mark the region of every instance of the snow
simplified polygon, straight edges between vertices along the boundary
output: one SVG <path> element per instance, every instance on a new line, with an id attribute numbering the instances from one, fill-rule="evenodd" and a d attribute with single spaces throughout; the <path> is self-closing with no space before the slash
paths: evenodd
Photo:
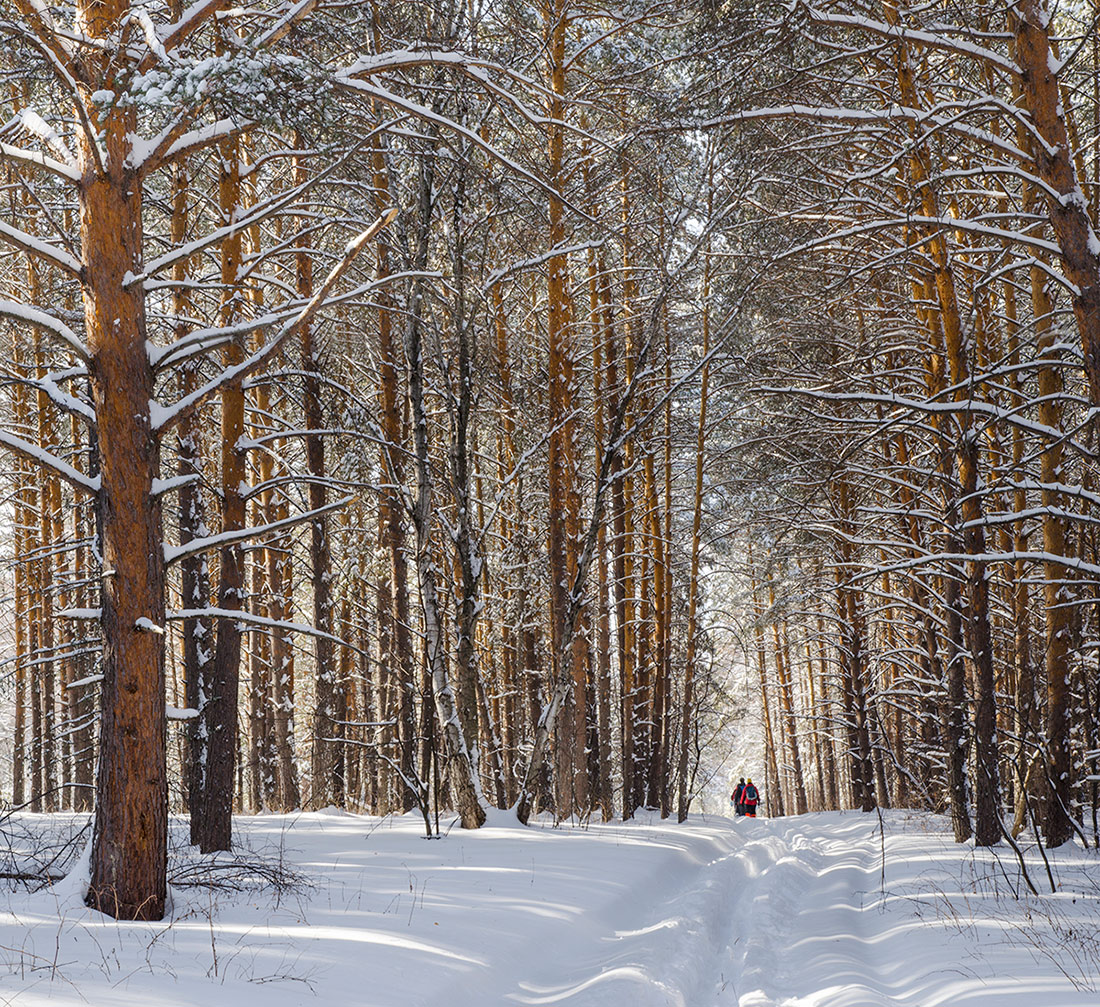
<path id="1" fill-rule="evenodd" d="M 71 165 L 54 160 L 37 151 L 26 150 L 6 143 L 0 143 L 0 155 L 13 160 L 37 165 L 73 182 L 79 181 L 80 177 L 79 171 Z"/>
<path id="2" fill-rule="evenodd" d="M 90 494 L 98 493 L 100 486 L 100 476 L 89 477 L 56 456 L 35 444 L 0 429 L 0 444 L 27 457 L 37 464 L 53 471 L 68 482 L 83 489 Z"/>
<path id="3" fill-rule="evenodd" d="M 102 617 L 102 608 L 94 607 L 96 608 L 66 608 L 55 613 L 58 617 L 83 620 L 97 620 Z"/>
<path id="4" fill-rule="evenodd" d="M 17 118 L 21 126 L 31 134 L 42 140 L 61 157 L 65 164 L 71 169 L 76 170 L 79 163 L 77 158 L 67 144 L 49 124 L 34 110 L 30 108 L 25 108 L 17 113 Z"/>
<path id="5" fill-rule="evenodd" d="M 199 716 L 200 711 L 193 708 L 180 708 L 166 703 L 166 716 L 168 720 L 183 721 L 194 719 Z"/>
<path id="6" fill-rule="evenodd" d="M 211 1003 L 272 1007 L 325 1003 L 385 1007 L 555 1004 L 582 1007 L 967 1007 L 1083 1007 L 1100 1003 L 1100 918 L 1094 881 L 1097 853 L 1068 845 L 1051 854 L 1058 892 L 1029 897 L 1011 852 L 954 844 L 945 818 L 897 811 L 878 816 L 849 811 L 771 820 L 693 816 L 684 826 L 647 814 L 632 822 L 556 828 L 546 821 L 526 829 L 502 812 L 480 831 L 466 832 L 444 820 L 444 838 L 426 841 L 417 815 L 379 820 L 328 809 L 321 813 L 237 818 L 237 853 L 203 857 L 183 844 L 187 823 L 175 818 L 170 873 L 176 878 L 238 878 L 237 887 L 172 887 L 168 919 L 156 924 L 119 923 L 85 909 L 86 858 L 49 890 L 0 893 L 0 992 L 21 1006 L 154 1003 L 166 1007 Z M 4 820 L 1 849 L 52 829 L 74 831 L 82 816 L 19 813 Z M 288 880 L 279 890 L 240 873 L 243 863 L 265 864 Z M 1045 872 L 1033 848 L 1024 847 L 1034 882 L 1043 891 Z"/>
<path id="7" fill-rule="evenodd" d="M 79 275 L 82 267 L 81 263 L 66 250 L 10 225 L 0 219 L 0 237 L 4 238 L 35 257 L 44 259 L 65 270 L 75 276 Z"/>
<path id="8" fill-rule="evenodd" d="M 166 479 L 153 478 L 151 491 L 153 496 L 159 496 L 181 488 L 187 485 L 198 482 L 200 478 L 200 473 L 191 473 L 187 474 L 174 476 Z"/>

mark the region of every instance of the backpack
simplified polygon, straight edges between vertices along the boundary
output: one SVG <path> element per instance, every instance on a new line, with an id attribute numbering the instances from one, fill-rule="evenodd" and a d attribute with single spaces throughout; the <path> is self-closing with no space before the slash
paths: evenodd
<path id="1" fill-rule="evenodd" d="M 742 803 L 755 803 L 758 799 L 758 794 L 754 785 L 750 784 L 746 786 L 742 795 Z"/>

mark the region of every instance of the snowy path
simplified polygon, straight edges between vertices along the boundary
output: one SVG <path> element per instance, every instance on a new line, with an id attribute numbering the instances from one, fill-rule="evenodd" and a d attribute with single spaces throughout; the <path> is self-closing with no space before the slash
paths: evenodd
<path id="1" fill-rule="evenodd" d="M 296 1007 L 321 1004 L 358 1007 L 1025 1007 L 1100 1007 L 1100 894 L 1096 854 L 1065 847 L 1055 858 L 1062 889 L 1041 899 L 1015 899 L 1022 886 L 1011 857 L 952 843 L 943 819 L 890 812 L 880 833 L 878 816 L 838 813 L 777 820 L 692 819 L 685 827 L 654 819 L 581 828 L 497 826 L 469 834 L 454 828 L 443 841 L 424 841 L 413 818 L 382 821 L 337 814 L 240 819 L 241 838 L 270 857 L 279 851 L 314 883 L 311 890 L 276 898 L 270 890 L 214 895 L 194 889 L 174 892 L 173 918 L 160 924 L 120 924 L 89 913 L 64 883 L 48 894 L 0 894 L 0 1007 L 91 1004 L 97 1007 L 253 1007 Z"/>
<path id="2" fill-rule="evenodd" d="M 734 857 L 744 876 L 733 916 L 734 924 L 714 998 L 683 1002 L 699 1007 L 989 1007 L 1085 1007 L 1100 1004 L 1095 940 L 1091 958 L 1056 948 L 1061 935 L 1073 929 L 1061 907 L 1078 906 L 1071 891 L 1047 898 L 1046 907 L 1016 900 L 1011 891 L 1024 888 L 1009 851 L 980 851 L 954 844 L 944 831 L 924 832 L 919 816 L 902 831 L 905 814 L 887 814 L 884 832 L 875 816 L 830 814 L 743 824 L 743 831 L 753 831 Z M 1095 885 L 1073 873 L 1088 868 L 1090 857 L 1065 851 L 1067 887 L 1076 879 L 1092 896 L 1080 900 L 1085 924 L 1097 935 Z M 1049 956 L 1034 953 L 1042 942 L 1054 948 Z"/>

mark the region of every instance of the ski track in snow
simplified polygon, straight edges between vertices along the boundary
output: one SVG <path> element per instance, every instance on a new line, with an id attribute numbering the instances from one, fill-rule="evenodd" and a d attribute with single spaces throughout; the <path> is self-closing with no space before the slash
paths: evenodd
<path id="1" fill-rule="evenodd" d="M 521 827 L 502 818 L 474 834 L 453 827 L 442 841 L 424 841 L 414 818 L 377 820 L 338 813 L 237 819 L 245 843 L 272 856 L 277 849 L 314 883 L 311 891 L 277 899 L 267 890 L 222 895 L 199 889 L 173 890 L 172 918 L 158 924 L 117 923 L 84 909 L 72 878 L 38 894 L 0 892 L 0 1007 L 91 1004 L 97 1007 L 237 1007 L 330 1004 L 351 1007 L 999 1007 L 1100 1007 L 1100 886 L 1092 881 L 1098 854 L 1067 846 L 1052 856 L 1062 884 L 1059 894 L 1027 899 L 1011 852 L 954 845 L 944 819 L 896 811 L 879 816 L 847 812 L 768 820 L 693 817 L 684 827 L 645 813 L 633 822 L 575 828 Z M 48 816 L 23 815 L 19 823 L 33 830 L 49 827 Z M 1034 854 L 1029 859 L 1036 884 L 1046 878 Z"/>

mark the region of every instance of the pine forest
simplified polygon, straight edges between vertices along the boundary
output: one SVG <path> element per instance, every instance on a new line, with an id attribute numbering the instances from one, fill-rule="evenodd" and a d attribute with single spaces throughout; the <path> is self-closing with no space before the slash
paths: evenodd
<path id="1" fill-rule="evenodd" d="M 583 0 L 255 0 L 0 0 L 0 811 L 92 813 L 88 905 L 118 919 L 160 920 L 166 911 L 169 820 L 182 814 L 203 853 L 231 849 L 236 816 L 301 809 L 418 816 L 426 836 L 501 820 L 627 821 L 644 808 L 680 822 L 714 779 L 728 793 L 721 751 L 746 735 L 769 816 L 911 808 L 947 816 L 956 842 L 982 847 L 1100 845 L 1100 42 L 1097 6 L 1074 0 L 911 4 L 890 0 L 629 0 L 608 8 Z"/>

